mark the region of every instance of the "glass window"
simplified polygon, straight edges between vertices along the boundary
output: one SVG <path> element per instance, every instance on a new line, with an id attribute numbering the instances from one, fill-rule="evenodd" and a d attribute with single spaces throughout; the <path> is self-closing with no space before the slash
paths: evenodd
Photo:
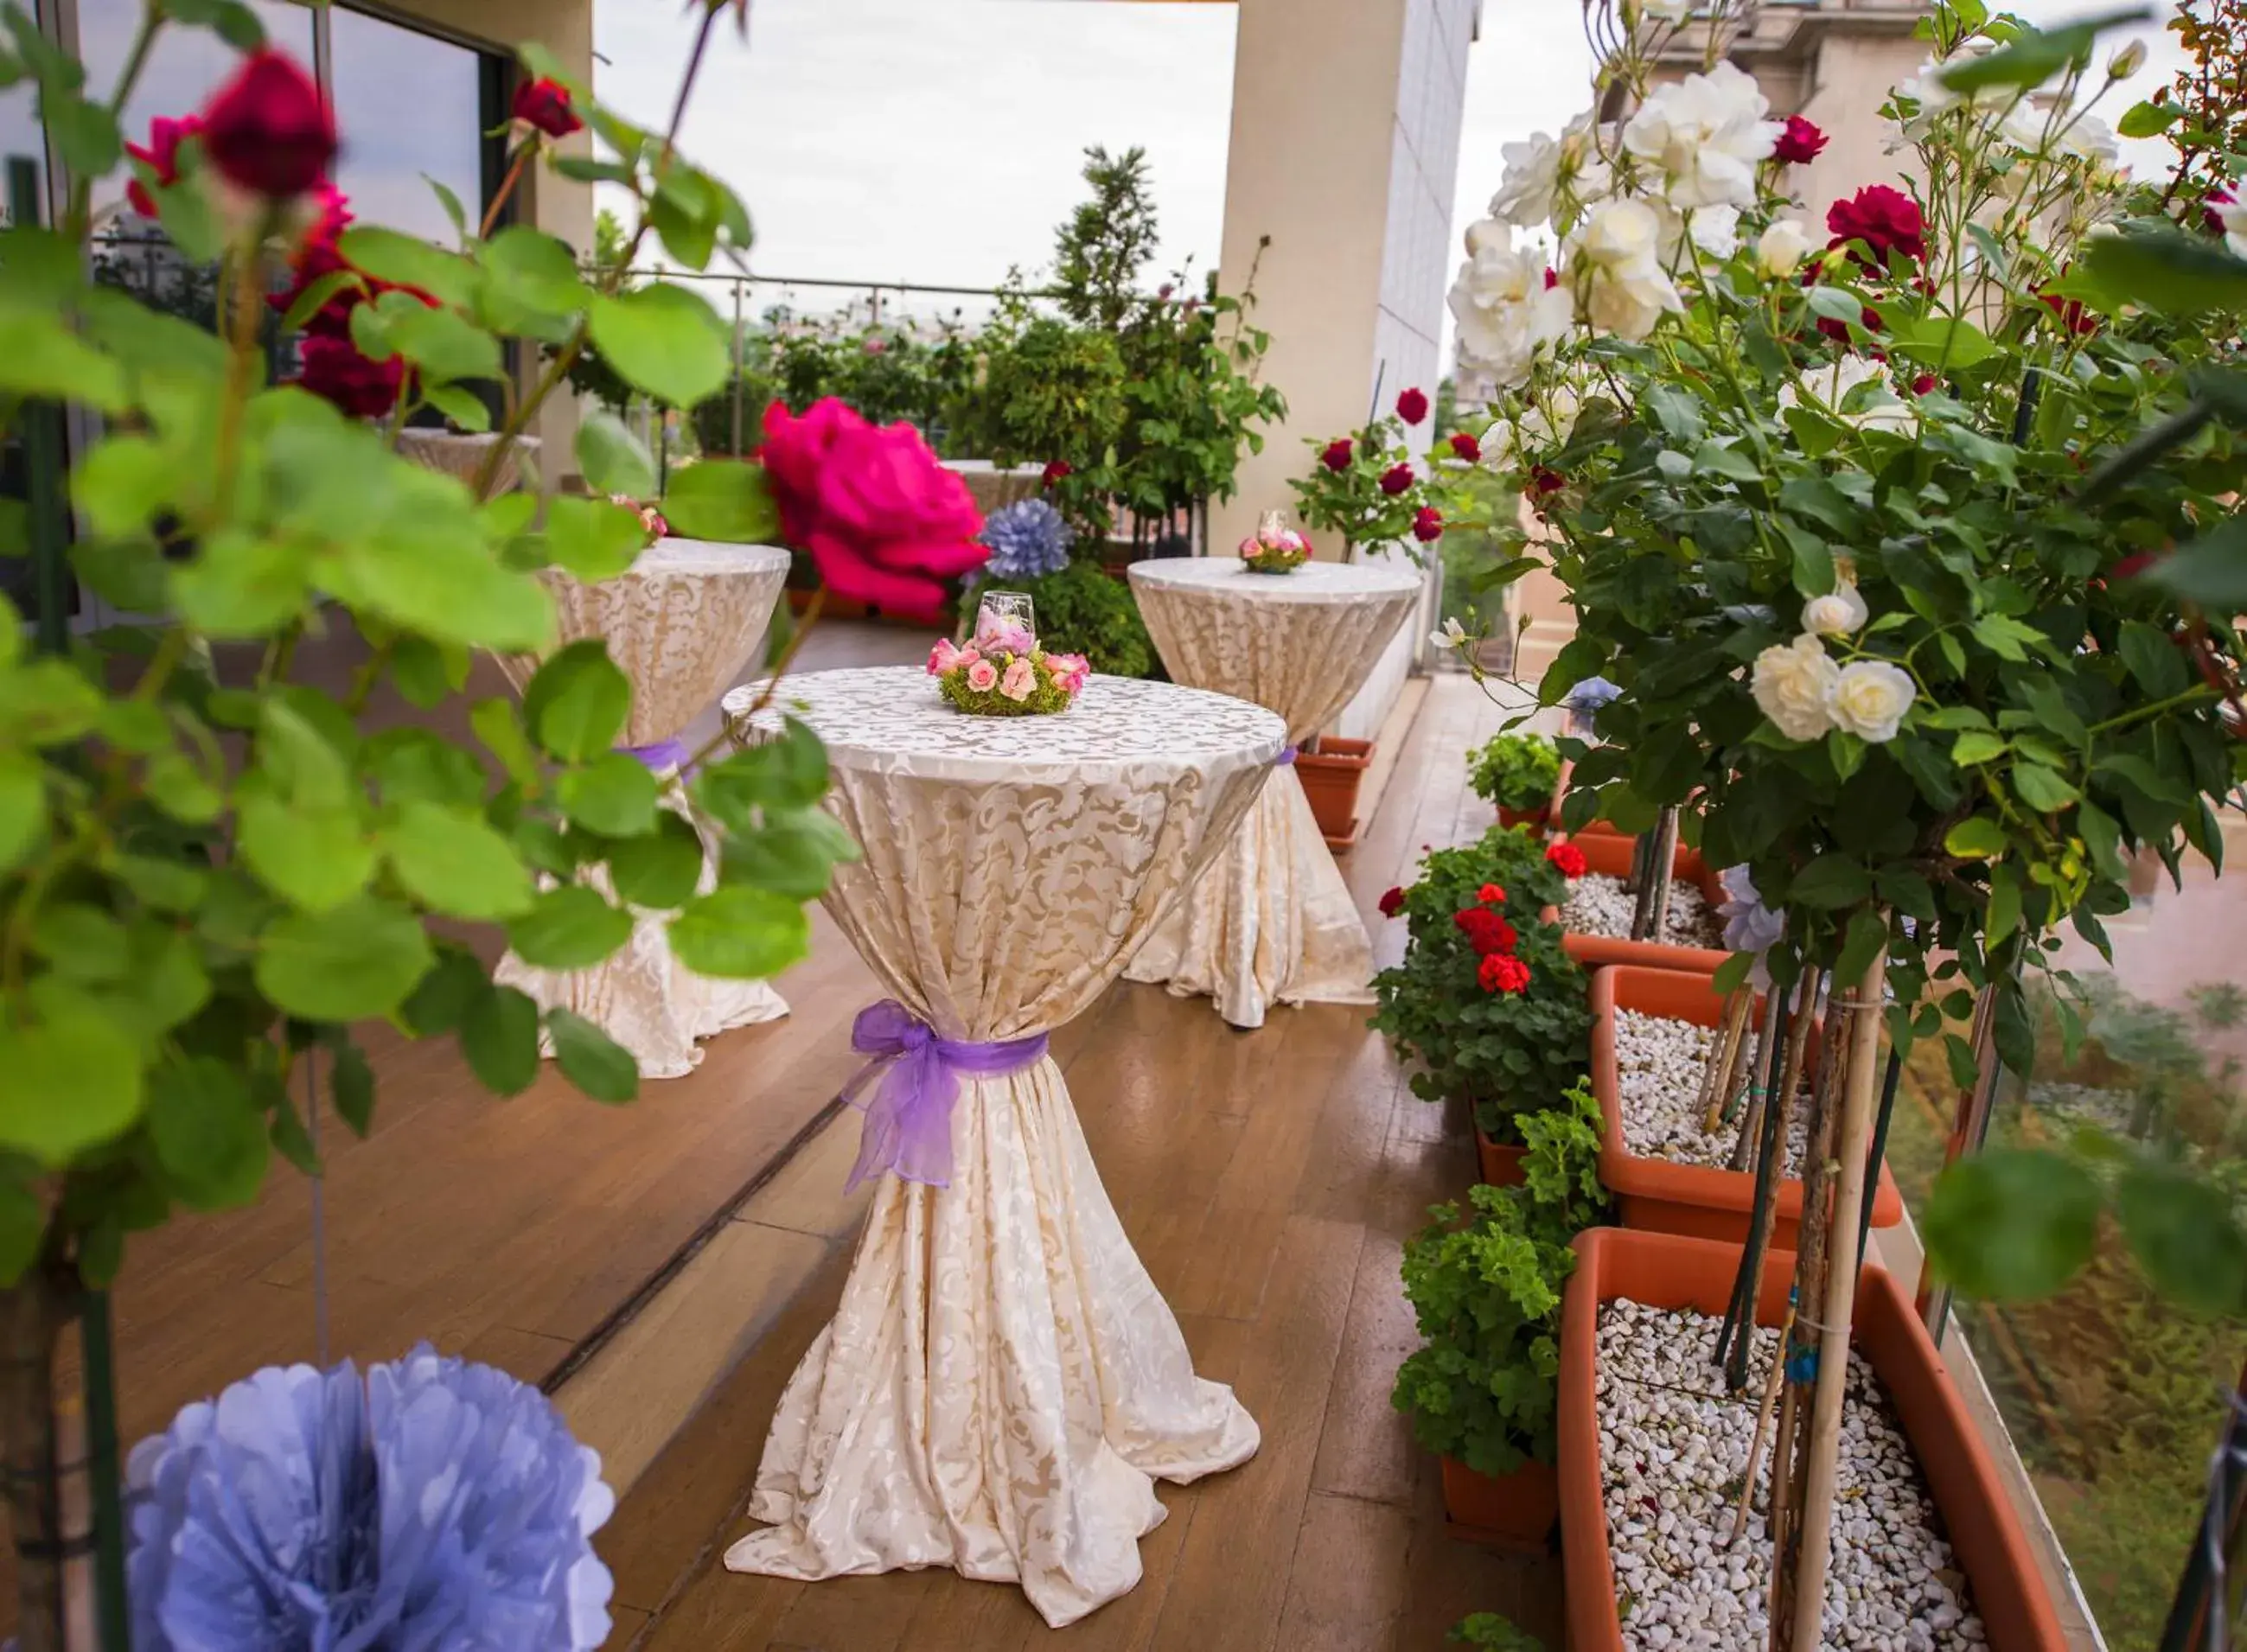
<path id="1" fill-rule="evenodd" d="M 342 148 L 336 179 L 360 222 L 377 223 L 447 245 L 457 244 L 452 224 L 429 181 L 434 180 L 451 190 L 474 220 L 484 198 L 485 131 L 496 123 L 485 102 L 486 58 L 475 50 L 338 6 L 330 12 L 332 94 Z"/>

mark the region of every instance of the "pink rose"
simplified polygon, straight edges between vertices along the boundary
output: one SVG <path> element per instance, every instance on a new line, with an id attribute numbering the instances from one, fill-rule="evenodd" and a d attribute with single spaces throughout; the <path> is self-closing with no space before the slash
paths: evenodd
<path id="1" fill-rule="evenodd" d="M 1089 661 L 1083 655 L 1065 653 L 1048 653 L 1045 659 L 1046 666 L 1064 691 L 1073 695 L 1081 690 L 1089 673 Z"/>
<path id="2" fill-rule="evenodd" d="M 999 675 L 996 668 L 988 662 L 979 659 L 967 667 L 967 681 L 970 687 L 978 692 L 987 692 L 999 681 Z"/>
<path id="3" fill-rule="evenodd" d="M 932 648 L 926 668 L 928 675 L 939 676 L 954 669 L 961 663 L 961 652 L 948 639 L 939 638 Z"/>
<path id="4" fill-rule="evenodd" d="M 1026 701 L 1037 685 L 1035 669 L 1028 658 L 1017 658 L 1008 666 L 1001 683 L 1001 692 L 1007 698 L 1019 703 Z"/>
<path id="5" fill-rule="evenodd" d="M 946 600 L 945 580 L 966 573 L 987 560 L 989 549 L 977 541 L 982 521 L 961 478 L 939 466 L 919 432 L 903 422 L 878 429 L 839 401 L 829 397 L 796 417 L 777 400 L 766 412 L 761 454 L 789 542 L 809 552 L 826 585 L 839 597 L 868 603 L 908 617 L 935 618 Z"/>

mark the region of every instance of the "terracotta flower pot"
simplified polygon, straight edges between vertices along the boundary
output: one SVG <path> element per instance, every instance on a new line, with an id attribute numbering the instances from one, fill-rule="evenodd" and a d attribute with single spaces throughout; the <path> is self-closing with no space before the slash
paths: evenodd
<path id="1" fill-rule="evenodd" d="M 1525 1181 L 1522 1164 L 1527 1150 L 1526 1146 L 1500 1144 L 1493 1141 L 1477 1125 L 1475 1136 L 1480 1179 L 1483 1184 L 1500 1187 L 1520 1185 Z"/>
<path id="2" fill-rule="evenodd" d="M 1617 964 L 1671 968 L 1697 973 L 1712 973 L 1730 955 L 1726 951 L 1572 933 L 1564 936 L 1564 945 L 1569 954 L 1588 968 Z M 1603 833 L 1588 831 L 1567 839 L 1584 853 L 1589 872 L 1628 878 L 1638 839 L 1608 829 Z M 1673 880 L 1698 888 L 1712 910 L 1725 898 L 1715 870 L 1708 867 L 1697 852 L 1680 843 L 1673 861 Z"/>
<path id="3" fill-rule="evenodd" d="M 1501 807 L 1497 810 L 1499 824 L 1507 828 L 1527 827 L 1534 836 L 1541 837 L 1546 835 L 1546 811 L 1543 808 L 1515 809 Z"/>
<path id="4" fill-rule="evenodd" d="M 1721 1020 L 1724 1000 L 1710 978 L 1670 970 L 1623 966 L 1601 969 L 1592 983 L 1591 1078 L 1603 1118 L 1603 1140 L 1598 1164 L 1602 1179 L 1615 1195 L 1622 1226 L 1711 1239 L 1738 1245 L 1746 1239 L 1754 1192 L 1752 1172 L 1684 1164 L 1633 1154 L 1624 1146 L 1615 1037 L 1616 1012 L 1625 1009 L 1715 1027 Z M 1800 1179 L 1788 1177 L 1779 1184 L 1768 1245 L 1778 1251 L 1795 1248 L 1803 1197 Z M 1902 1203 L 1884 1161 L 1872 1203 L 1872 1224 L 1882 1228 L 1902 1220 Z M 1813 1027 L 1806 1066 L 1814 1066 L 1818 1033 Z"/>
<path id="5" fill-rule="evenodd" d="M 1886 1385 L 1967 1581 L 1993 1652 L 2060 1652 L 2066 1644 L 2033 1555 L 1985 1445 L 1903 1291 L 1887 1272 L 1868 1265 L 1860 1274 L 1852 1342 Z M 1670 1235 L 1595 1228 L 1575 1239 L 1579 1262 L 1564 1294 L 1558 1413 L 1558 1470 L 1568 1644 L 1573 1652 L 1623 1652 L 1602 1485 L 1596 1394 L 1597 1321 L 1599 1304 L 1619 1297 L 1656 1308 L 1689 1308 L 1719 1316 L 1726 1310 L 1738 1263 L 1738 1247 Z M 1777 1253 L 1765 1267 L 1757 1308 L 1758 1324 L 1775 1327 L 1783 1317 L 1793 1268 L 1793 1256 Z"/>
<path id="6" fill-rule="evenodd" d="M 1439 1458 L 1447 1525 L 1451 1535 L 1490 1547 L 1540 1553 L 1547 1553 L 1560 1505 L 1556 1469 L 1530 1461 L 1511 1475 L 1497 1478 L 1484 1475 L 1451 1458 Z"/>
<path id="7" fill-rule="evenodd" d="M 1299 752 L 1294 766 L 1321 830 L 1330 849 L 1339 852 L 1354 845 L 1358 833 L 1357 796 L 1363 777 L 1372 761 L 1373 742 L 1326 735 L 1318 741 L 1316 751 L 1306 748 Z"/>

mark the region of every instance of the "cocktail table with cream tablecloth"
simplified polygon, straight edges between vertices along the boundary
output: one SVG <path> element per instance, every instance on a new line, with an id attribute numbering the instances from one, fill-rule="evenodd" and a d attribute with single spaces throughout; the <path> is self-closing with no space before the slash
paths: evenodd
<path id="1" fill-rule="evenodd" d="M 1174 679 L 1254 701 L 1285 718 L 1291 745 L 1309 740 L 1339 713 L 1363 685 L 1419 599 L 1424 582 L 1417 570 L 1372 563 L 1308 563 L 1282 576 L 1250 573 L 1237 557 L 1150 560 L 1133 564 L 1129 575 L 1147 627 Z M 1164 984 L 1179 996 L 1207 994 L 1232 1026 L 1259 1027 L 1273 1003 L 1371 1003 L 1371 942 L 1291 765 L 1267 788 L 1249 821 L 1127 967 L 1128 980 Z"/>
<path id="2" fill-rule="evenodd" d="M 541 575 L 554 594 L 559 618 L 557 646 L 598 637 L 632 685 L 633 699 L 625 741 L 659 774 L 673 772 L 687 754 L 679 738 L 741 672 L 760 641 L 785 583 L 791 558 L 785 549 L 666 537 L 654 543 L 624 575 L 589 584 L 552 569 Z M 645 1077 L 683 1077 L 701 1060 L 697 1041 L 786 1014 L 787 1003 L 767 984 L 701 977 L 673 960 L 665 932 L 667 914 L 647 914 L 624 948 L 592 969 L 563 973 L 535 969 L 510 952 L 502 959 L 495 979 L 528 992 L 543 1007 L 565 1007 L 590 1020 L 634 1054 Z M 519 691 L 528 684 L 539 662 L 516 656 L 499 662 Z M 714 870 L 706 866 L 702 889 L 714 888 Z"/>
<path id="3" fill-rule="evenodd" d="M 1238 1465 L 1257 1451 L 1258 1428 L 1225 1386 L 1196 1378 L 1180 1328 L 1124 1234 L 1043 1036 L 1087 1008 L 1252 807 L 1286 741 L 1281 719 L 1246 702 L 1175 686 L 1096 676 L 1067 713 L 999 720 L 954 712 L 920 670 L 905 668 L 826 672 L 785 681 L 777 697 L 827 742 L 833 783 L 828 805 L 864 850 L 861 861 L 837 868 L 826 906 L 896 1002 L 861 1019 L 862 1051 L 899 1051 L 869 1110 L 861 1168 L 882 1167 L 889 1081 L 943 1040 L 936 1082 L 958 1084 L 948 1117 L 899 1148 L 920 1181 L 883 1173 L 839 1309 L 791 1378 L 767 1441 L 749 1512 L 770 1525 L 738 1540 L 726 1556 L 732 1569 L 808 1580 L 936 1565 L 984 1580 L 1015 1581 L 1051 1625 L 1071 1622 L 1139 1581 L 1138 1539 L 1164 1518 L 1152 1480 L 1184 1481 Z M 743 688 L 725 700 L 737 738 L 759 738 L 742 717 L 759 691 Z"/>

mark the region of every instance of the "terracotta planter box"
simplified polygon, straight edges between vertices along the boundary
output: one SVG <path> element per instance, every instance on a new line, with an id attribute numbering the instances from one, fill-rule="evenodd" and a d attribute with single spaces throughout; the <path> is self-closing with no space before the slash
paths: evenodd
<path id="1" fill-rule="evenodd" d="M 1360 828 L 1356 801 L 1363 779 L 1372 761 L 1373 742 L 1327 736 L 1319 740 L 1317 751 L 1304 749 L 1298 754 L 1294 766 L 1328 847 L 1338 852 L 1354 846 Z"/>
<path id="2" fill-rule="evenodd" d="M 1527 827 L 1533 836 L 1542 838 L 1547 831 L 1547 810 L 1540 809 L 1512 809 L 1501 807 L 1498 809 L 1499 823 L 1506 828 Z"/>
<path id="3" fill-rule="evenodd" d="M 1524 1180 L 1522 1164 L 1528 1148 L 1521 1145 L 1502 1145 L 1492 1141 L 1478 1126 L 1474 1132 L 1481 1183 L 1499 1187 L 1520 1185 Z"/>
<path id="4" fill-rule="evenodd" d="M 1622 1226 L 1745 1244 L 1755 1192 L 1753 1172 L 1690 1165 L 1634 1155 L 1626 1149 L 1622 1125 L 1615 1029 L 1615 1013 L 1622 1008 L 1716 1027 L 1721 1019 L 1724 1000 L 1710 978 L 1669 970 L 1622 966 L 1599 970 L 1592 983 L 1591 1075 L 1594 1092 L 1603 1115 L 1603 1140 L 1599 1162 L 1600 1177 L 1615 1195 Z M 1788 1177 L 1779 1186 L 1768 1247 L 1793 1251 L 1799 1231 L 1803 1194 L 1800 1179 Z M 1884 1229 L 1901 1221 L 1903 1206 L 1885 1161 L 1873 1197 L 1872 1225 Z M 1808 1055 L 1814 1062 L 1819 1033 L 1813 1029 Z"/>
<path id="5" fill-rule="evenodd" d="M 1554 1467 L 1530 1462 L 1511 1475 L 1493 1478 L 1447 1457 L 1439 1459 L 1448 1529 L 1452 1536 L 1489 1547 L 1536 1553 L 1548 1553 L 1559 1507 L 1558 1476 Z"/>
<path id="6" fill-rule="evenodd" d="M 1634 965 L 1675 969 L 1697 973 L 1712 973 L 1731 955 L 1726 951 L 1571 933 L 1563 936 L 1567 951 L 1588 969 L 1609 965 Z M 1584 853 L 1589 872 L 1628 878 L 1638 839 L 1610 829 L 1588 832 L 1567 838 Z M 1697 852 L 1680 843 L 1673 860 L 1673 881 L 1691 884 L 1702 893 L 1712 910 L 1725 898 L 1715 870 L 1708 867 Z"/>
<path id="7" fill-rule="evenodd" d="M 2066 1644 L 2033 1555 L 1985 1446 L 1903 1291 L 1885 1270 L 1869 1265 L 1861 1270 L 1854 1317 L 1853 1344 L 1886 1385 L 1984 1626 L 1991 1652 L 2062 1652 Z M 1576 1239 L 1579 1263 L 1564 1295 L 1558 1413 L 1558 1462 L 1568 1645 L 1573 1652 L 1623 1652 L 1602 1487 L 1596 1398 L 1596 1323 L 1599 1304 L 1619 1297 L 1657 1308 L 1689 1308 L 1719 1316 L 1726 1311 L 1738 1262 L 1738 1247 L 1670 1235 L 1595 1228 Z M 1758 1324 L 1775 1327 L 1783 1318 L 1794 1259 L 1782 1253 L 1768 1258 L 1757 1307 Z"/>

